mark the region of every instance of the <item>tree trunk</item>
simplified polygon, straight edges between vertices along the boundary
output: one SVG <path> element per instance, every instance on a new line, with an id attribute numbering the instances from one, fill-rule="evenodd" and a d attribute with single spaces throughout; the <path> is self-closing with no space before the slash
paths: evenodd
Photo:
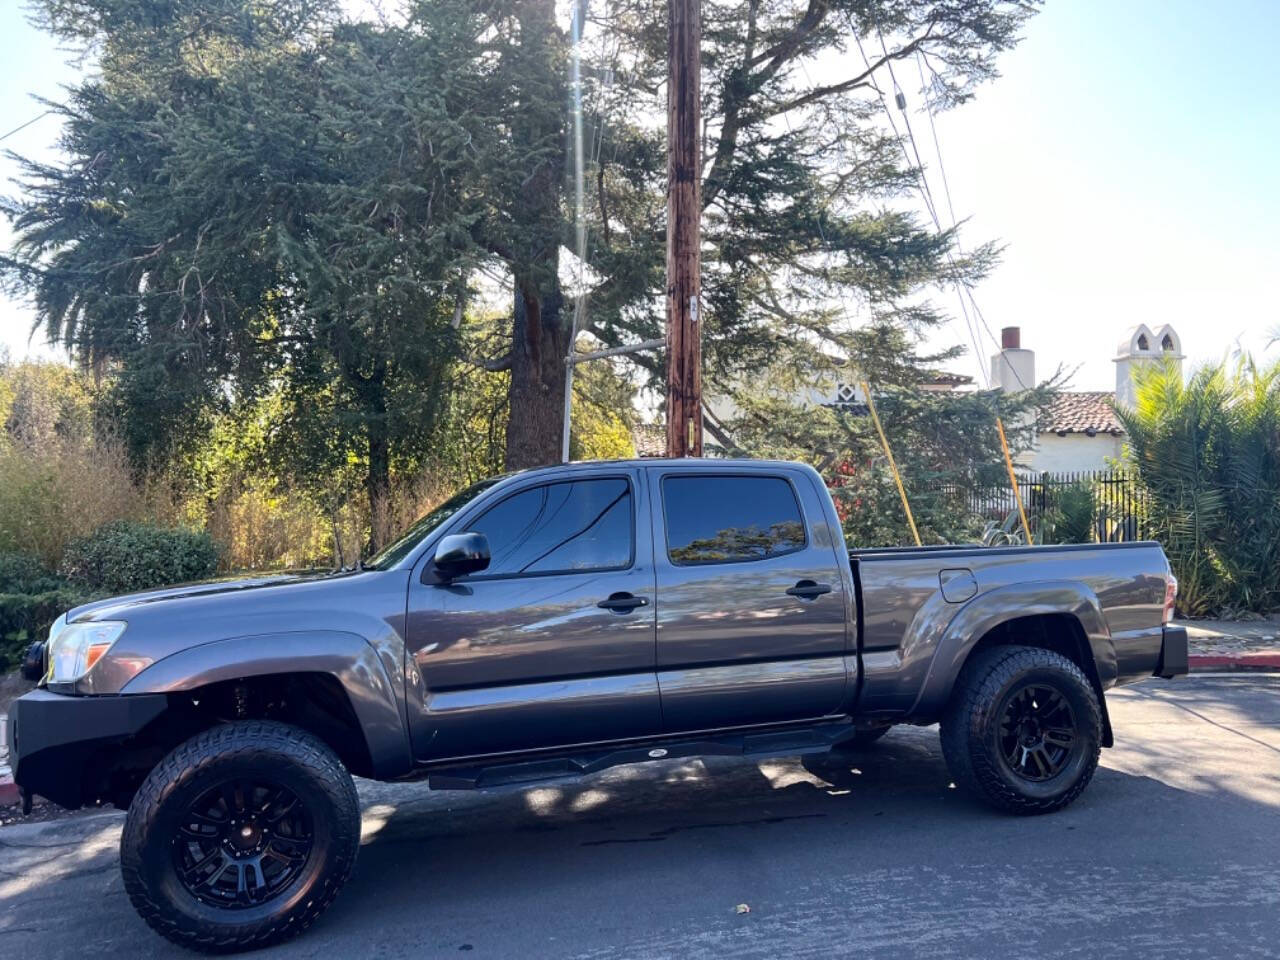
<path id="1" fill-rule="evenodd" d="M 557 285 L 543 295 L 526 285 L 517 284 L 515 292 L 511 376 L 509 391 L 510 409 L 506 441 L 505 464 L 507 469 L 516 470 L 559 462 L 563 420 L 563 397 L 566 368 L 564 362 L 572 316 Z"/>
<path id="2" fill-rule="evenodd" d="M 347 379 L 352 383 L 359 398 L 365 429 L 367 445 L 367 463 L 365 487 L 370 513 L 369 549 L 371 554 L 377 553 L 390 542 L 393 533 L 392 526 L 390 462 L 391 456 L 386 379 L 388 366 L 383 358 L 375 362 L 372 374 L 364 375 L 356 368 L 349 366 L 344 369 Z"/>
<path id="3" fill-rule="evenodd" d="M 385 418 L 370 421 L 368 440 L 369 447 L 366 486 L 370 510 L 370 551 L 374 555 L 390 542 L 392 534 L 391 490 L 390 475 L 390 453 Z"/>
<path id="4" fill-rule="evenodd" d="M 530 158 L 531 166 L 520 174 L 519 200 L 512 212 L 510 265 L 514 281 L 509 419 L 505 455 L 506 469 L 520 469 L 558 462 L 563 422 L 563 397 L 572 313 L 565 306 L 558 279 L 559 253 L 564 225 L 561 206 L 566 170 L 567 47 L 555 19 L 555 0 L 531 0 L 516 6 L 520 26 L 519 47 L 512 53 L 519 108 L 512 117 L 512 139 L 519 156 Z"/>

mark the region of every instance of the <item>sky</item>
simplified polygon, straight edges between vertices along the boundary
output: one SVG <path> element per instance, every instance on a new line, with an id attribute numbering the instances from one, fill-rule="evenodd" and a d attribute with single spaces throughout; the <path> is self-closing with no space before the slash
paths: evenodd
<path id="1" fill-rule="evenodd" d="M 1280 0 L 1051 0 L 1028 25 L 1022 44 L 999 61 L 1002 77 L 980 89 L 974 101 L 937 117 L 940 167 L 924 114 L 911 115 L 931 187 L 946 220 L 941 175 L 944 171 L 966 244 L 997 240 L 1006 247 L 1001 264 L 973 294 L 995 338 L 1003 326 L 1021 326 L 1023 346 L 1035 350 L 1039 379 L 1063 366 L 1074 389 L 1113 389 L 1116 345 L 1129 326 L 1171 324 L 1180 333 L 1189 368 L 1243 348 L 1261 358 L 1280 359 L 1280 345 L 1268 347 L 1268 331 L 1280 327 L 1275 288 L 1280 276 L 1280 73 L 1274 66 L 1273 38 L 1280 33 Z M 31 93 L 54 97 L 81 73 L 49 39 L 26 23 L 18 0 L 0 0 L 0 136 L 41 112 Z M 29 306 L 0 297 L 0 346 L 13 357 L 61 355 L 30 334 L 34 318 Z M 937 336 L 935 345 L 966 344 L 970 353 L 950 366 L 980 382 L 994 340 L 979 327 L 981 367 L 957 307 L 957 319 Z M 59 122 L 48 116 L 0 144 L 25 156 L 52 157 Z M 898 72 L 912 111 L 920 108 L 913 67 Z M 0 158 L 0 191 L 12 195 L 15 165 Z M 12 235 L 0 219 L 0 246 L 8 247 Z"/>

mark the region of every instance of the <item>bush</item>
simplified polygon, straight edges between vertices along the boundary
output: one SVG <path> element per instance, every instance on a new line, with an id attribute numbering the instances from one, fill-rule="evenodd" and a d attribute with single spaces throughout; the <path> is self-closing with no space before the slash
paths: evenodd
<path id="1" fill-rule="evenodd" d="M 1061 544 L 1080 544 L 1093 542 L 1096 510 L 1093 491 L 1087 483 L 1077 482 L 1063 487 L 1056 491 L 1049 521 L 1051 527 L 1050 542 Z"/>
<path id="2" fill-rule="evenodd" d="M 91 596 L 45 568 L 36 558 L 12 553 L 0 554 L 0 674 L 18 665 L 29 643 L 46 636 L 50 625 L 63 612 L 88 600 Z"/>
<path id="3" fill-rule="evenodd" d="M 89 588 L 109 594 L 118 594 L 209 578 L 216 573 L 220 549 L 207 532 L 164 528 L 145 523 L 118 521 L 103 526 L 87 537 L 69 543 L 64 550 L 62 572 L 70 579 Z"/>
<path id="4" fill-rule="evenodd" d="M 0 594 L 35 594 L 60 589 L 68 585 L 64 579 L 51 572 L 36 558 L 18 553 L 0 553 Z"/>
<path id="5" fill-rule="evenodd" d="M 28 646 L 35 640 L 44 639 L 52 622 L 64 612 L 93 598 L 81 590 L 69 586 L 34 594 L 12 593 L 0 593 L 0 673 L 13 669 L 19 664 Z"/>

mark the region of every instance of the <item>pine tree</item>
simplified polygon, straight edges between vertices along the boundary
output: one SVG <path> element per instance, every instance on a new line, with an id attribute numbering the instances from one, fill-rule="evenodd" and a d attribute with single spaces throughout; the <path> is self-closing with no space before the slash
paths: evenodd
<path id="1" fill-rule="evenodd" d="M 353 456 L 363 465 L 375 548 L 387 539 L 391 472 L 426 455 L 458 340 L 453 321 L 459 276 L 465 276 L 480 204 L 471 182 L 488 117 L 474 115 L 487 104 L 473 65 L 480 52 L 467 22 L 428 22 L 414 39 L 366 25 L 340 25 L 326 5 L 183 0 L 162 7 L 119 0 L 44 5 L 48 27 L 98 49 L 102 75 L 75 88 L 64 110 L 66 165 L 27 164 L 27 198 L 14 212 L 20 247 L 10 272 L 26 283 L 51 336 L 70 345 L 86 362 L 113 365 L 118 372 L 118 401 L 136 451 L 143 455 L 199 434 L 201 413 L 278 389 L 287 401 L 275 444 L 281 469 L 305 476 L 338 470 Z"/>
<path id="2" fill-rule="evenodd" d="M 468 295 L 496 272 L 510 283 L 509 350 L 471 360 L 508 378 L 505 465 L 514 469 L 557 459 L 572 313 L 560 280 L 562 251 L 574 234 L 569 155 L 568 37 L 551 0 L 418 0 L 394 22 L 348 23 L 331 0 L 39 0 L 35 7 L 49 30 L 96 53 L 102 74 L 70 92 L 64 165 L 30 165 L 25 197 L 11 210 L 22 241 L 6 276 L 32 293 L 48 330 L 90 362 L 114 363 L 138 448 L 167 449 L 200 426 L 200 411 L 282 388 L 291 401 L 292 470 L 313 471 L 353 454 L 363 465 L 372 514 L 384 515 L 388 479 L 396 466 L 426 455 L 469 316 Z M 709 0 L 704 6 L 706 152 L 703 313 L 706 393 L 750 403 L 742 387 L 768 376 L 832 377 L 850 366 L 909 395 L 945 357 L 920 356 L 919 339 L 947 319 L 934 300 L 941 287 L 979 279 L 994 261 L 994 247 L 960 243 L 918 213 L 917 176 L 904 145 L 881 122 L 891 69 L 928 76 L 923 95 L 938 109 L 962 102 L 990 78 L 1035 4 L 1003 0 Z M 665 3 L 634 0 L 592 6 L 584 49 L 588 263 L 594 278 L 584 334 L 608 346 L 661 336 L 663 318 Z M 751 428 L 712 424 L 721 446 L 749 449 Z M 663 376 L 662 356 L 636 357 L 651 384 Z"/>

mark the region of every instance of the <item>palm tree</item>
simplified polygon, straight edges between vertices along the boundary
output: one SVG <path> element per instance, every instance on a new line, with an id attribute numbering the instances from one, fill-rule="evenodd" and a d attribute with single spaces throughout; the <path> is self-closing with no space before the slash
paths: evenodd
<path id="1" fill-rule="evenodd" d="M 1176 367 L 1154 365 L 1137 373 L 1136 408 L 1118 411 L 1129 437 L 1129 455 L 1149 495 L 1151 524 L 1165 547 L 1180 583 L 1180 609 L 1194 615 L 1229 609 L 1268 611 L 1280 604 L 1280 362 L 1262 370 L 1246 356 L 1229 369 L 1225 363 L 1200 369 L 1184 384 Z"/>

